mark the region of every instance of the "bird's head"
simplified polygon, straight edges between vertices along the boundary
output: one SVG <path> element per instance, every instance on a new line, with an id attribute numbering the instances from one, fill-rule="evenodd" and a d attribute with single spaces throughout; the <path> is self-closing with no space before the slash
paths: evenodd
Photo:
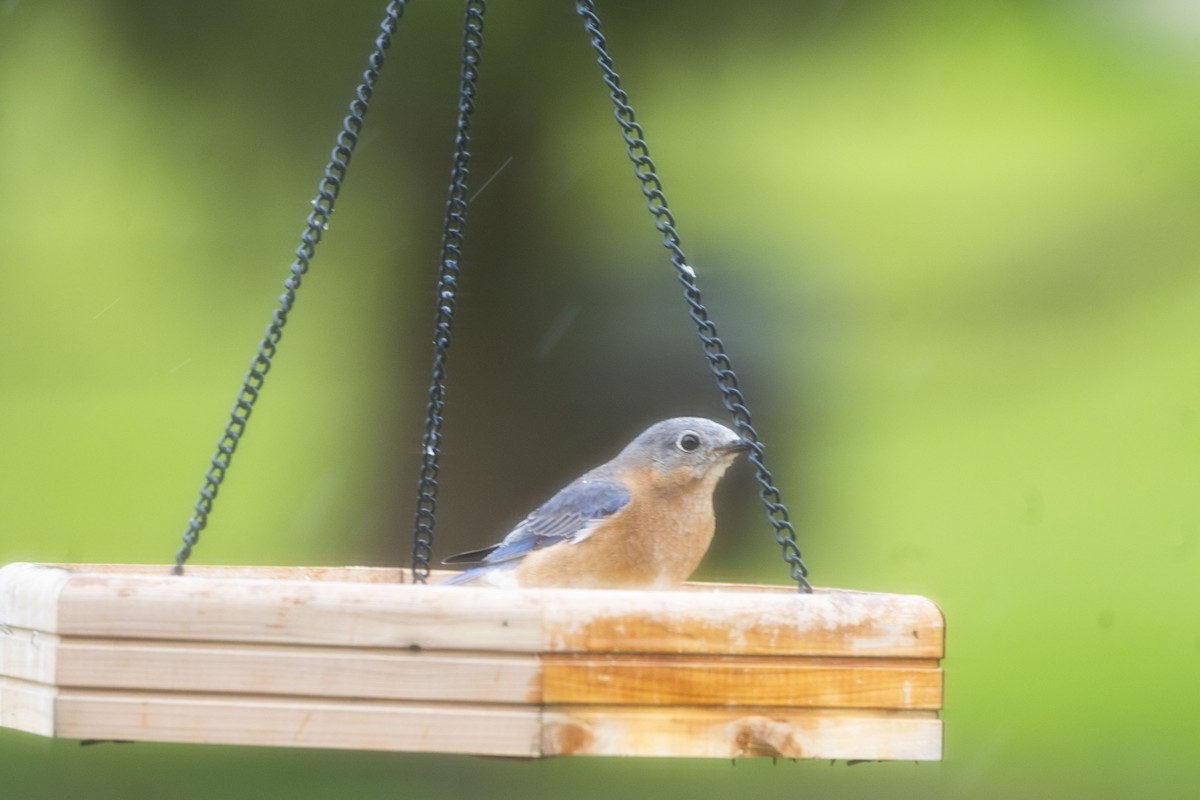
<path id="1" fill-rule="evenodd" d="M 751 444 L 732 430 L 711 420 L 695 417 L 682 417 L 665 420 L 650 427 L 630 443 L 618 458 L 627 464 L 644 464 L 653 467 L 663 474 L 677 475 L 684 474 L 698 480 L 709 478 L 716 481 L 739 454 L 751 449 Z"/>

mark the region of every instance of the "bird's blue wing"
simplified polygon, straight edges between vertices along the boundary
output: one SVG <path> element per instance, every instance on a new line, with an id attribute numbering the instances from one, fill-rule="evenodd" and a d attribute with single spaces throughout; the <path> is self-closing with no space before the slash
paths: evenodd
<path id="1" fill-rule="evenodd" d="M 629 490 L 619 483 L 605 480 L 580 479 L 566 487 L 527 517 L 481 560 L 484 565 L 494 565 L 519 559 L 531 552 L 564 542 L 577 542 L 587 538 L 598 523 L 618 513 L 629 504 L 631 496 Z"/>

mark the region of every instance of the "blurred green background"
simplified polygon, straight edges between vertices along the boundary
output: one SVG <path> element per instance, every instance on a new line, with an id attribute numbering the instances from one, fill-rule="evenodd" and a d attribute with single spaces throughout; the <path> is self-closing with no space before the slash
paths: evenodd
<path id="1" fill-rule="evenodd" d="M 610 44 L 662 173 L 691 260 L 734 360 L 817 585 L 927 594 L 948 616 L 945 762 L 915 765 L 573 759 L 530 764 L 458 757 L 138 744 L 89 748 L 0 730 L 3 798 L 534 797 L 1179 797 L 1195 790 L 1200 765 L 1200 490 L 1200 12 L 1171 2 L 762 2 L 747 6 L 698 1 L 601 4 Z M 323 164 L 376 30 L 383 3 L 40 3 L 0 1 L 0 438 L 0 560 L 165 562 L 172 557 L 227 411 L 276 300 Z M 493 539 L 568 478 L 607 457 L 650 421 L 678 414 L 722 415 L 673 274 L 644 209 L 572 3 L 531 0 L 490 9 L 475 133 L 473 185 L 495 176 L 471 207 L 460 313 L 452 355 L 437 556 Z M 457 82 L 460 4 L 424 2 L 411 6 L 382 77 L 336 216 L 302 291 L 269 383 L 195 558 L 198 563 L 407 564 L 438 246 Z M 718 492 L 718 542 L 699 577 L 781 583 L 787 578 L 743 464 Z"/>

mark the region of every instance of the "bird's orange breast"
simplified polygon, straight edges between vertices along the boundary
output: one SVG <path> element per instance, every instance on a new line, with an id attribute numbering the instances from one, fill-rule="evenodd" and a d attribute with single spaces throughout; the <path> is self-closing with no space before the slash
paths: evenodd
<path id="1" fill-rule="evenodd" d="M 564 543 L 527 555 L 517 569 L 518 584 L 527 587 L 566 586 L 600 588 L 669 588 L 686 580 L 700 563 L 711 542 L 715 526 L 711 493 L 720 474 L 697 478 L 692 470 L 682 469 L 666 473 L 651 469 L 626 469 L 617 476 L 630 490 L 631 500 L 624 509 L 600 523 L 586 539 L 573 543 Z"/>

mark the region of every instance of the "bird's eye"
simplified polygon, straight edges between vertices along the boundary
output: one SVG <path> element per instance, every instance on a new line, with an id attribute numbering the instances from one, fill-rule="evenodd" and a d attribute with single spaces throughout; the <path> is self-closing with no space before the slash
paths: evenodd
<path id="1" fill-rule="evenodd" d="M 699 435 L 689 431 L 682 434 L 677 441 L 677 447 L 684 452 L 693 452 L 699 448 L 701 444 L 701 440 Z"/>

